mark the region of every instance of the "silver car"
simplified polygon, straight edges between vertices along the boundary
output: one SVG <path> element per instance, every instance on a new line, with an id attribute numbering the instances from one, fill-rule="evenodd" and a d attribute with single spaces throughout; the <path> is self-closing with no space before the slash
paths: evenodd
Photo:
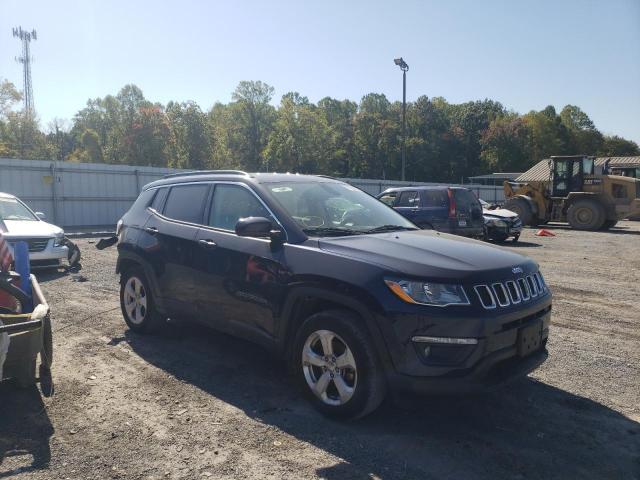
<path id="1" fill-rule="evenodd" d="M 65 244 L 64 230 L 59 227 L 48 223 L 43 220 L 44 216 L 41 212 L 34 212 L 24 203 L 13 195 L 0 192 L 0 231 L 9 244 L 13 244 L 19 241 L 24 241 L 28 244 L 31 267 L 56 267 L 68 258 L 69 249 Z"/>

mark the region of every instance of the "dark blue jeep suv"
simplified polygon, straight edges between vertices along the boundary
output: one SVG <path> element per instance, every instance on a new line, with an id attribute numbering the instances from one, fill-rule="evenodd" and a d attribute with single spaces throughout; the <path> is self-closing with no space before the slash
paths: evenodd
<path id="1" fill-rule="evenodd" d="M 158 328 L 168 317 L 192 319 L 268 347 L 289 361 L 300 384 L 316 407 L 330 416 L 353 418 L 364 415 L 377 408 L 389 388 L 428 392 L 457 392 L 484 389 L 530 372 L 545 360 L 552 297 L 535 262 L 527 258 L 477 241 L 421 229 L 384 204 L 353 186 L 330 178 L 288 174 L 251 174 L 235 171 L 217 171 L 174 175 L 147 185 L 118 225 L 118 271 L 121 276 L 121 306 L 125 321 L 132 330 L 144 333 Z"/>

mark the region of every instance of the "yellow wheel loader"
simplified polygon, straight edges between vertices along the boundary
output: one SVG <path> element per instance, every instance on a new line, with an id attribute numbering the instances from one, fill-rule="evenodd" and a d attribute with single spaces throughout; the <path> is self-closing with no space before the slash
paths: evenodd
<path id="1" fill-rule="evenodd" d="M 620 219 L 640 214 L 640 179 L 610 174 L 607 166 L 595 167 L 595 157 L 585 156 L 553 156 L 550 160 L 548 179 L 523 183 L 504 181 L 505 208 L 518 214 L 525 225 L 537 226 L 549 222 L 568 222 L 574 229 L 585 230 L 598 230 L 612 228 Z"/>

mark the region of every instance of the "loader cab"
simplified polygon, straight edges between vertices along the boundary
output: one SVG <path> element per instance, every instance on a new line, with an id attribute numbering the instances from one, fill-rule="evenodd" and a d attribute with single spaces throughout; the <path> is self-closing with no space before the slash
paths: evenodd
<path id="1" fill-rule="evenodd" d="M 579 192 L 583 191 L 584 183 L 584 175 L 594 175 L 594 157 L 580 156 L 551 156 L 552 182 L 552 186 L 551 197 L 566 197 L 571 192 Z"/>

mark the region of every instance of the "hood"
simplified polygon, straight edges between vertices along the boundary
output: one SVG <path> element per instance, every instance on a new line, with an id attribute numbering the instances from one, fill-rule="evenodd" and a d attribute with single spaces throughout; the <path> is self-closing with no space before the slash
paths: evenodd
<path id="1" fill-rule="evenodd" d="M 490 244 L 466 238 L 428 230 L 416 230 L 332 238 L 319 238 L 319 247 L 326 251 L 376 264 L 393 273 L 435 280 L 480 281 L 514 277 L 512 269 L 519 266 L 526 274 L 537 270 L 537 265 L 531 259 Z"/>
<path id="2" fill-rule="evenodd" d="M 23 238 L 46 237 L 50 238 L 54 237 L 58 234 L 63 233 L 62 229 L 56 226 L 43 221 L 8 220 L 4 220 L 3 223 L 7 231 L 2 234 L 8 238 Z"/>
<path id="3" fill-rule="evenodd" d="M 515 212 L 505 209 L 497 209 L 493 210 L 483 209 L 483 215 L 486 216 L 500 218 L 505 218 L 512 219 L 518 216 Z"/>

